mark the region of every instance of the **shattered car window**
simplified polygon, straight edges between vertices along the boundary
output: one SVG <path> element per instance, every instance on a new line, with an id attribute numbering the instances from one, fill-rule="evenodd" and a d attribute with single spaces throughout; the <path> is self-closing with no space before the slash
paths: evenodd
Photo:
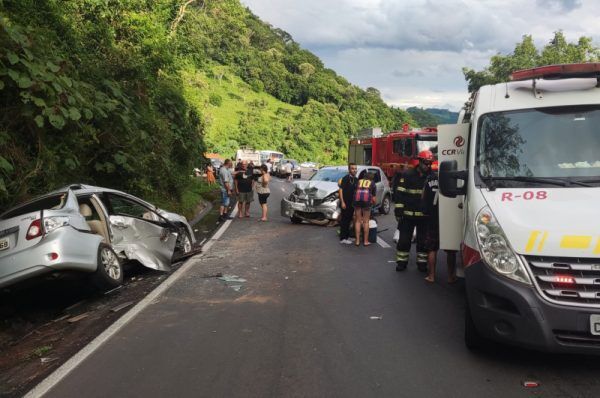
<path id="1" fill-rule="evenodd" d="M 24 205 L 11 210 L 3 214 L 0 219 L 7 219 L 15 217 L 37 211 L 53 209 L 54 210 L 58 210 L 64 206 L 66 194 L 59 194 L 57 195 L 49 196 Z"/>
<path id="2" fill-rule="evenodd" d="M 149 209 L 135 202 L 125 198 L 114 195 L 109 195 L 109 200 L 113 213 L 137 218 L 152 219 L 147 213 L 152 213 Z"/>

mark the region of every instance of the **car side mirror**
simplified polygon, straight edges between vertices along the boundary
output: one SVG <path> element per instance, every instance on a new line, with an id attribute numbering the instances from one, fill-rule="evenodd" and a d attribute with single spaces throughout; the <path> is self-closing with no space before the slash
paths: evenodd
<path id="1" fill-rule="evenodd" d="M 468 176 L 468 171 L 464 170 L 458 171 L 458 164 L 456 160 L 442 161 L 439 168 L 439 188 L 442 195 L 447 197 L 454 198 L 458 196 L 466 194 L 466 183 Z M 463 185 L 459 186 L 458 180 L 463 181 Z"/>

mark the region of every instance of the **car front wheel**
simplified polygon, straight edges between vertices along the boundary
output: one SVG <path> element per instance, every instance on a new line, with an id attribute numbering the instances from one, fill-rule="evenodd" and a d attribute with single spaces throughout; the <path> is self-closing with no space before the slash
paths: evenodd
<path id="1" fill-rule="evenodd" d="M 391 202 L 390 197 L 389 195 L 385 195 L 383 199 L 381 204 L 379 210 L 381 214 L 385 215 L 389 214 L 389 213 L 391 209 Z"/>
<path id="2" fill-rule="evenodd" d="M 121 262 L 112 248 L 108 245 L 103 243 L 99 245 L 97 259 L 97 268 L 91 277 L 92 282 L 96 287 L 102 291 L 106 291 L 120 286 L 123 282 L 123 270 Z"/>

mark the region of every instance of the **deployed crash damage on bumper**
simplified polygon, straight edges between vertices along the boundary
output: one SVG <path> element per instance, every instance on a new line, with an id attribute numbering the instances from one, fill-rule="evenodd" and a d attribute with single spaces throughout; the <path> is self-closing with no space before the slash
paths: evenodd
<path id="1" fill-rule="evenodd" d="M 349 173 L 347 167 L 341 166 L 328 166 L 320 169 L 308 180 L 295 182 L 293 191 L 288 197 L 284 197 L 281 202 L 281 215 L 289 218 L 294 223 L 305 221 L 322 225 L 332 224 L 336 223 L 341 212 L 338 181 Z M 371 173 L 376 185 L 376 203 L 373 207 L 383 214 L 388 214 L 390 210 L 391 197 L 390 186 L 382 170 L 374 166 L 366 166 L 358 165 L 357 178 L 363 178 L 367 173 Z"/>
<path id="2" fill-rule="evenodd" d="M 308 221 L 320 224 L 325 224 L 332 221 L 336 221 L 340 213 L 337 183 L 326 181 L 314 181 L 299 181 L 294 184 L 294 190 L 287 198 L 283 198 L 281 204 L 281 214 L 285 217 L 289 217 L 294 222 Z"/>
<path id="3" fill-rule="evenodd" d="M 0 215 L 0 288 L 32 277 L 58 271 L 75 271 L 89 273 L 94 284 L 104 290 L 116 287 L 123 282 L 122 262 L 129 260 L 136 260 L 145 266 L 156 270 L 168 271 L 173 260 L 191 254 L 195 240 L 191 226 L 183 216 L 162 210 L 132 195 L 111 189 L 78 184 L 65 187 L 18 206 Z"/>

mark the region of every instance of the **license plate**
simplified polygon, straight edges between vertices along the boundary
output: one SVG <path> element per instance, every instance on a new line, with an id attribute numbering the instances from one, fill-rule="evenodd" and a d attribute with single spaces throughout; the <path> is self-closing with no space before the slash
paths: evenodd
<path id="1" fill-rule="evenodd" d="M 590 326 L 591 334 L 596 335 L 600 335 L 600 315 L 595 314 L 591 314 L 593 315 L 590 315 Z"/>
<path id="2" fill-rule="evenodd" d="M 9 242 L 9 238 L 3 238 L 1 239 L 0 240 L 0 251 L 8 249 L 10 245 Z"/>

